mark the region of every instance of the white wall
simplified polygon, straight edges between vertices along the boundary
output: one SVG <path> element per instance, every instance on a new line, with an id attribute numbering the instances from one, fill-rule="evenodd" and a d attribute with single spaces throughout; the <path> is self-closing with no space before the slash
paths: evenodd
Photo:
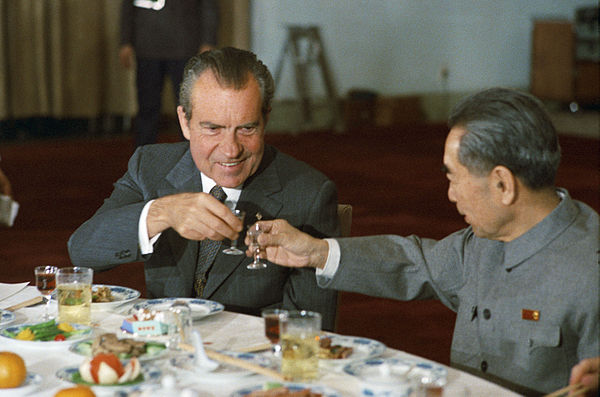
<path id="1" fill-rule="evenodd" d="M 575 9 L 581 6 L 596 6 L 596 0 L 253 0 L 251 10 L 252 50 L 275 72 L 286 37 L 286 24 L 319 25 L 327 57 L 339 95 L 344 96 L 350 88 L 368 88 L 384 95 L 439 92 L 445 89 L 455 92 L 466 92 L 498 85 L 525 88 L 529 87 L 531 38 L 533 19 L 546 18 L 574 19 Z M 276 99 L 296 97 L 290 58 L 286 57 Z M 324 91 L 322 81 L 316 77 L 312 83 L 312 95 L 321 96 Z M 446 86 L 439 77 L 441 67 L 447 67 L 449 73 Z"/>

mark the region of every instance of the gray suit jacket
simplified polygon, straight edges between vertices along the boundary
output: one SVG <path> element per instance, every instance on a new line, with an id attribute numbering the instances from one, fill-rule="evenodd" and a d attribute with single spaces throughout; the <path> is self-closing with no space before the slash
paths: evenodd
<path id="1" fill-rule="evenodd" d="M 69 239 L 68 247 L 72 263 L 78 266 L 88 266 L 98 270 L 107 269 L 125 263 L 145 261 L 146 286 L 149 297 L 193 297 L 192 287 L 198 254 L 199 242 L 185 239 L 172 229 L 165 230 L 154 245 L 154 252 L 145 258 L 140 254 L 138 246 L 138 222 L 143 207 L 149 200 L 174 193 L 202 191 L 200 174 L 192 159 L 187 141 L 173 144 L 146 145 L 139 148 L 130 159 L 127 173 L 115 183 L 114 191 L 92 218 L 79 227 Z M 267 219 L 282 218 L 304 231 L 318 237 L 338 235 L 336 211 L 337 195 L 334 183 L 311 167 L 266 145 L 263 160 L 257 172 L 245 182 L 237 207 L 247 211 L 246 223 L 251 224 L 256 220 L 253 215 L 259 212 Z M 271 264 L 264 270 L 247 270 L 246 265 L 251 259 L 243 255 L 236 256 L 218 253 L 209 275 L 203 298 L 222 302 L 228 310 L 256 314 L 265 307 L 278 307 L 319 311 L 323 316 L 323 328 L 332 329 L 335 321 L 336 293 L 331 290 L 323 290 L 317 286 L 313 270 L 286 268 Z"/>

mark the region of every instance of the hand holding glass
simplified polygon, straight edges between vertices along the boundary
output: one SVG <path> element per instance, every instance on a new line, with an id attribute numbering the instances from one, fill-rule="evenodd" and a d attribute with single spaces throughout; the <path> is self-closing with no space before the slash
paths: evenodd
<path id="1" fill-rule="evenodd" d="M 53 292 L 56 286 L 56 273 L 58 269 L 56 266 L 39 266 L 34 269 L 36 287 L 44 297 L 46 299 L 44 316 L 43 317 L 44 320 L 48 320 L 50 318 L 49 311 L 49 306 L 52 292 Z"/>
<path id="2" fill-rule="evenodd" d="M 237 239 L 231 242 L 231 246 L 230 247 L 223 250 L 224 254 L 237 255 L 242 255 L 244 252 L 238 248 L 237 247 Z M 236 209 L 232 210 L 232 211 L 236 217 L 242 221 L 243 224 L 245 216 L 245 211 Z"/>
<path id="3" fill-rule="evenodd" d="M 263 232 L 258 224 L 253 224 L 248 230 L 247 234 L 250 239 L 250 244 L 249 248 L 253 253 L 253 262 L 246 266 L 249 269 L 262 269 L 267 267 L 267 264 L 262 260 L 262 256 L 264 251 L 261 247 L 258 242 L 258 236 Z"/>

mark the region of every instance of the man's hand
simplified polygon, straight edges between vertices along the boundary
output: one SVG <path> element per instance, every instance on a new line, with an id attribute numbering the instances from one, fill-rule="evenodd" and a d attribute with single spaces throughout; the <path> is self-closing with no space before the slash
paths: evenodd
<path id="1" fill-rule="evenodd" d="M 328 254 L 329 246 L 325 240 L 318 239 L 300 231 L 292 226 L 287 221 L 280 219 L 270 221 L 259 221 L 258 224 L 263 233 L 259 235 L 258 242 L 262 248 L 266 250 L 266 259 L 271 262 L 284 266 L 291 267 L 315 267 L 323 268 L 326 262 Z M 250 238 L 247 236 L 245 241 L 248 246 L 250 245 Z M 252 256 L 251 250 L 247 250 L 247 255 Z"/>
<path id="2" fill-rule="evenodd" d="M 581 383 L 589 389 L 586 395 L 589 396 L 597 396 L 599 389 L 600 365 L 600 357 L 596 357 L 592 358 L 584 359 L 572 368 L 569 384 Z"/>
<path id="3" fill-rule="evenodd" d="M 173 228 L 183 237 L 190 240 L 203 240 L 207 238 L 212 240 L 219 241 L 225 238 L 236 239 L 243 226 L 241 221 L 235 216 L 229 208 L 209 194 L 203 193 L 182 193 L 158 198 L 152 203 L 149 209 L 147 219 L 147 224 L 149 239 L 168 228 Z"/>
<path id="4" fill-rule="evenodd" d="M 119 60 L 122 66 L 126 68 L 126 69 L 130 69 L 133 65 L 135 52 L 133 46 L 128 44 L 120 47 L 119 52 Z"/>

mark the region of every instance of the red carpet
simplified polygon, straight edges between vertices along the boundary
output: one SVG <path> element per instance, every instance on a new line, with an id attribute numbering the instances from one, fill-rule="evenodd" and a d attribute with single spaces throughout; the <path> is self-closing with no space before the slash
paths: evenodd
<path id="1" fill-rule="evenodd" d="M 269 134 L 266 140 L 282 150 L 318 168 L 336 182 L 339 190 L 339 202 L 353 204 L 352 234 L 356 236 L 382 233 L 411 234 L 439 238 L 465 225 L 446 195 L 447 182 L 440 169 L 446 130 L 444 126 L 418 125 L 386 130 L 340 134 L 317 132 L 297 135 Z M 130 138 L 119 135 L 106 138 L 73 138 L 57 140 L 44 139 L 21 143 L 1 143 L 2 167 L 12 181 L 16 199 L 22 206 L 13 229 L 0 229 L 0 282 L 33 281 L 33 267 L 46 264 L 70 265 L 65 243 L 72 231 L 93 213 L 112 190 L 112 183 L 124 173 L 132 147 Z M 361 335 L 377 339 L 392 347 L 420 355 L 447 364 L 455 314 L 437 302 L 400 302 L 344 293 L 341 300 L 339 332 L 348 335 Z M 567 188 L 574 197 L 600 210 L 599 190 L 600 168 L 598 162 L 599 140 L 561 136 L 564 155 L 557 185 Z M 142 264 L 133 264 L 95 275 L 94 282 L 129 286 L 145 293 Z M 178 139 L 176 134 L 163 137 L 165 141 Z"/>

